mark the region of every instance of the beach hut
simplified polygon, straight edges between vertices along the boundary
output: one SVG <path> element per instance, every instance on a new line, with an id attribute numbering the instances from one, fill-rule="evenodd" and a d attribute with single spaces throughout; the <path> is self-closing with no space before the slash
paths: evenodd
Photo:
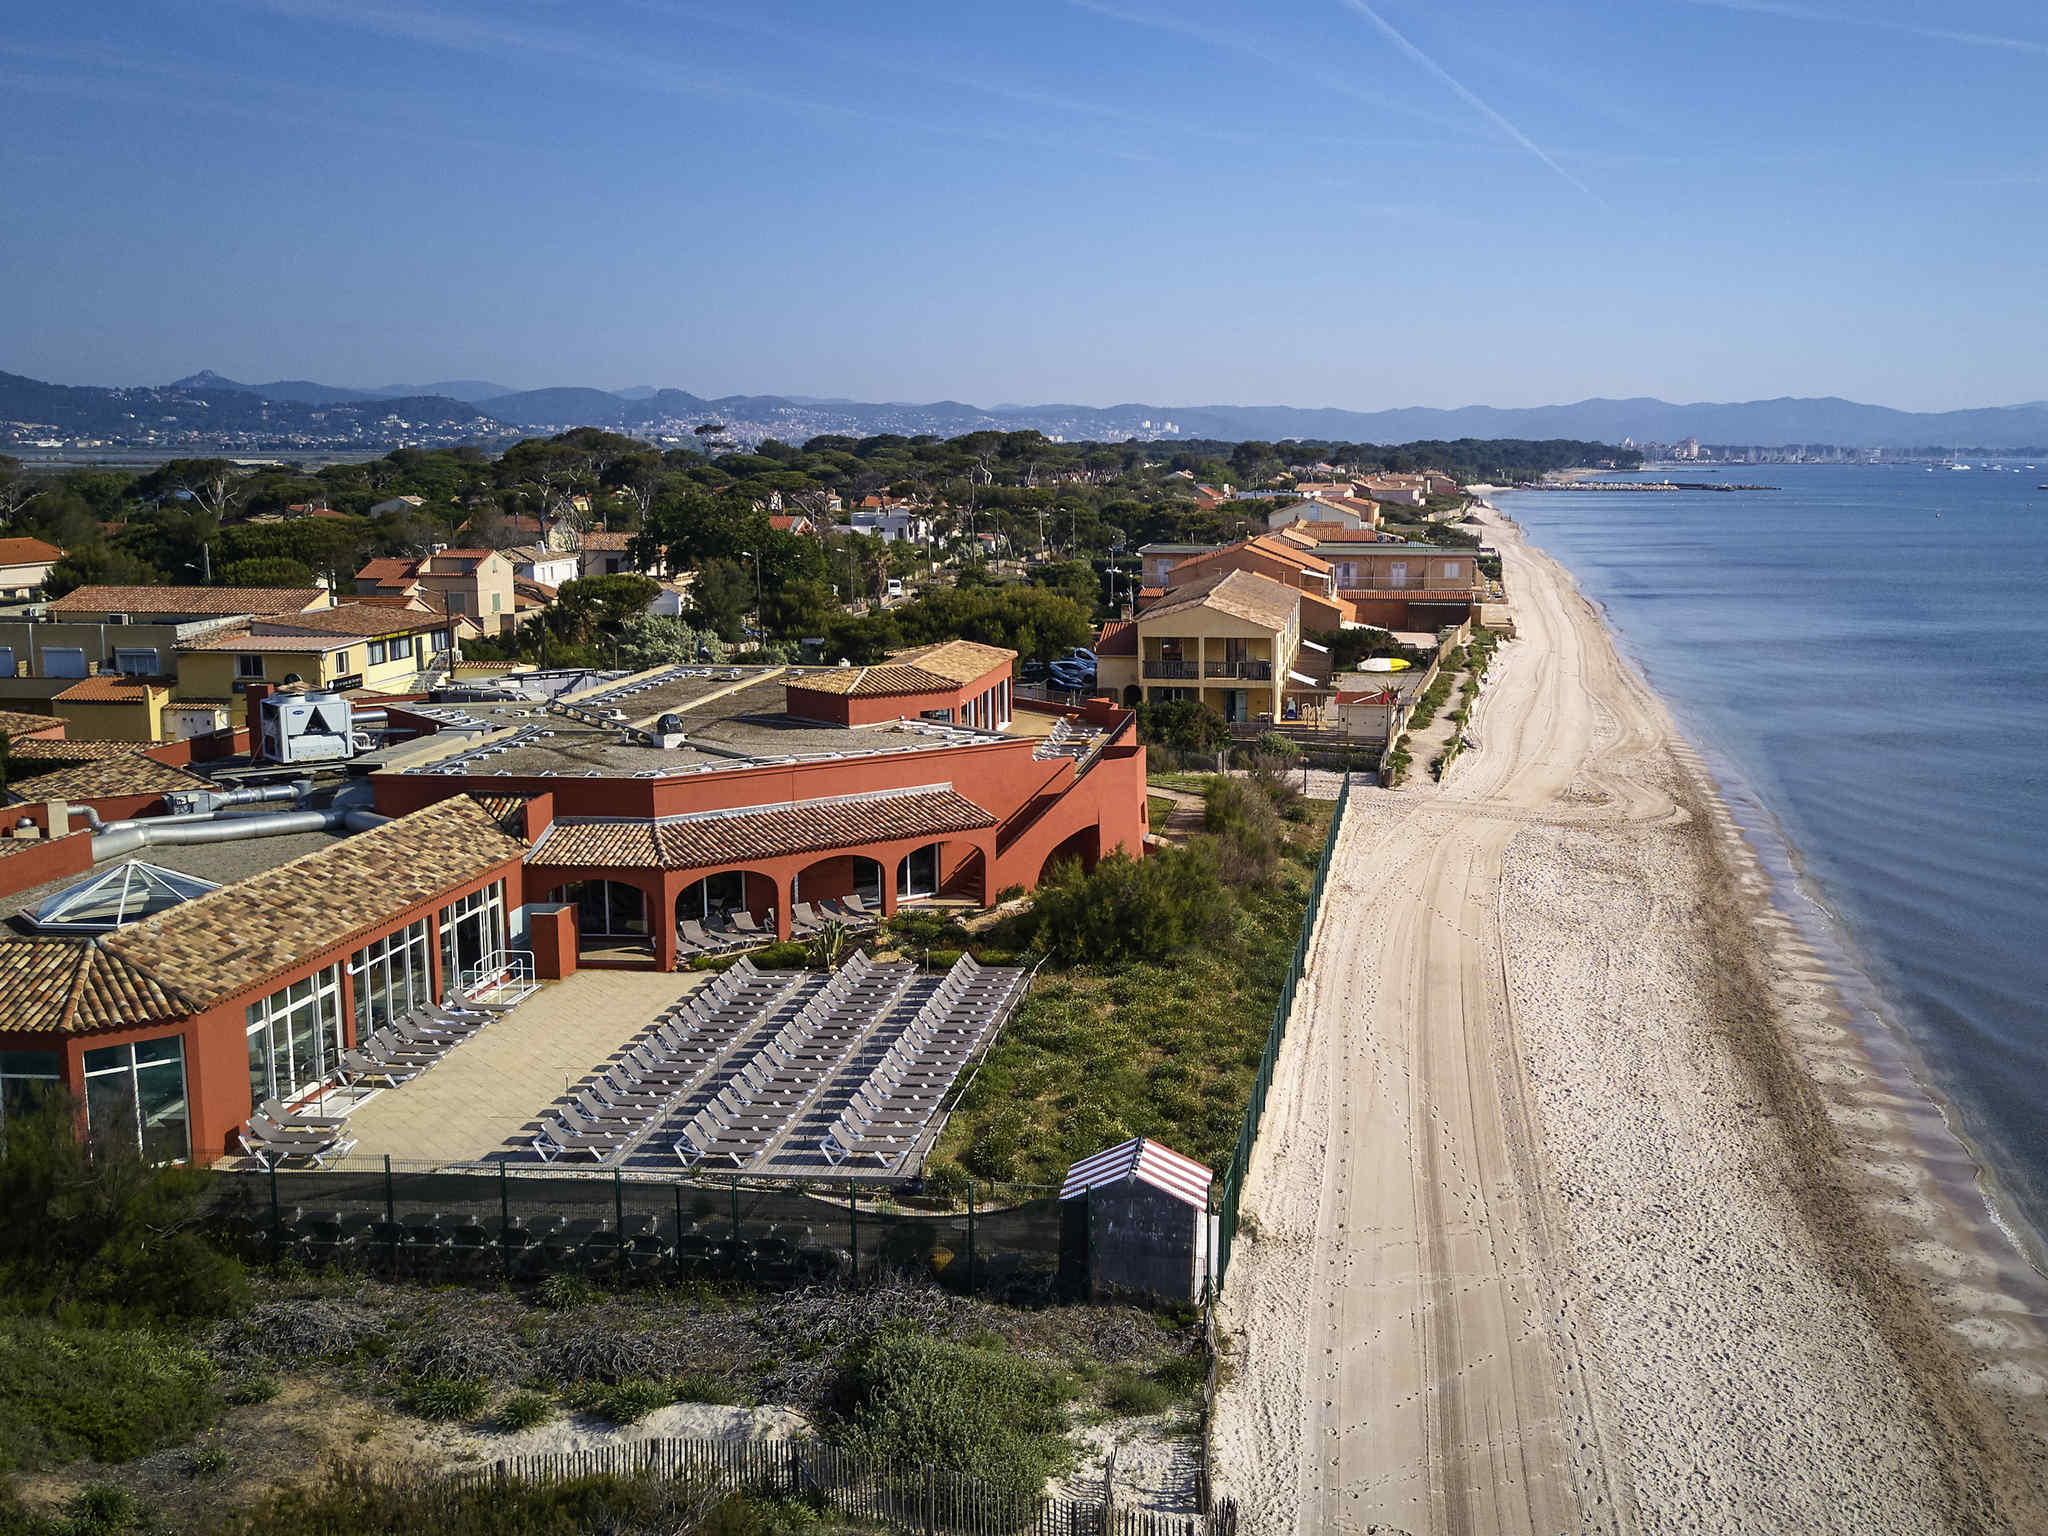
<path id="1" fill-rule="evenodd" d="M 1199 1300 L 1209 1283 L 1215 1244 L 1209 1194 L 1214 1175 L 1207 1167 L 1152 1140 L 1139 1137 L 1075 1162 L 1062 1185 L 1062 1271 L 1085 1275 L 1086 1294 L 1092 1298 L 1108 1292 L 1137 1290 L 1174 1300 Z"/>

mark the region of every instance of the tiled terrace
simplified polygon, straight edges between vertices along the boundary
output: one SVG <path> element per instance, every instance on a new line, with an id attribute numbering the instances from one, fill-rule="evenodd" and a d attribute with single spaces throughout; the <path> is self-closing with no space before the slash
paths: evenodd
<path id="1" fill-rule="evenodd" d="M 349 1134 L 357 1139 L 353 1159 L 391 1157 L 394 1163 L 461 1163 L 484 1159 L 529 1142 L 538 1114 L 645 1028 L 661 1010 L 708 978 L 708 974 L 588 969 L 545 987 L 450 1053 L 430 1071 L 399 1088 L 380 1092 L 349 1115 Z"/>

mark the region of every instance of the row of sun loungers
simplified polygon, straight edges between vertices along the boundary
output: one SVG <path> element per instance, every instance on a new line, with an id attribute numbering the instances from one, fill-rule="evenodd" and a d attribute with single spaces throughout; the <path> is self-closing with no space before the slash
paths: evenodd
<path id="1" fill-rule="evenodd" d="M 857 953 L 765 1044 L 683 1128 L 673 1144 L 676 1155 L 688 1167 L 710 1159 L 739 1169 L 751 1163 L 795 1124 L 827 1083 L 857 1051 L 862 1040 L 892 1011 L 917 976 L 910 967 L 877 967 L 865 954 Z"/>
<path id="2" fill-rule="evenodd" d="M 709 955 L 756 947 L 777 940 L 774 923 L 758 919 L 742 909 L 735 909 L 719 920 L 682 919 L 678 925 L 679 949 L 686 955 Z M 857 931 L 877 927 L 882 916 L 856 894 L 843 899 L 793 903 L 791 910 L 791 937 L 804 938 L 835 924 Z"/>
<path id="3" fill-rule="evenodd" d="M 1101 733 L 1072 725 L 1069 719 L 1061 717 L 1055 723 L 1052 729 L 1033 751 L 1034 758 L 1043 760 L 1055 756 L 1068 756 L 1078 760 L 1086 758 L 1093 749 Z"/>
<path id="4" fill-rule="evenodd" d="M 796 985 L 796 976 L 764 973 L 743 957 L 704 986 L 670 1008 L 614 1062 L 584 1080 L 565 1103 L 545 1115 L 531 1145 L 544 1162 L 575 1153 L 608 1162 L 625 1154 L 699 1083 L 737 1039 Z"/>
<path id="5" fill-rule="evenodd" d="M 819 1145 L 819 1153 L 834 1167 L 852 1161 L 871 1161 L 885 1170 L 898 1166 L 926 1132 L 957 1076 L 1001 1022 L 1024 983 L 1020 972 L 987 970 L 964 954 L 907 1028 L 855 1092 Z"/>

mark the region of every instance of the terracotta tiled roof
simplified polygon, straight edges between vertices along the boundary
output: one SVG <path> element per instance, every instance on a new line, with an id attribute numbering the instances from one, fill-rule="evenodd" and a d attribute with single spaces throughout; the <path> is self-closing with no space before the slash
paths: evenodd
<path id="1" fill-rule="evenodd" d="M 173 1020 L 195 1011 L 191 1003 L 96 942 L 78 939 L 0 937 L 0 1029 L 68 1033 Z"/>
<path id="2" fill-rule="evenodd" d="M 858 697 L 909 695 L 952 691 L 955 686 L 950 680 L 919 668 L 884 664 L 875 666 L 826 669 L 790 675 L 787 686 L 790 690 Z"/>
<path id="3" fill-rule="evenodd" d="M 590 530 L 579 535 L 580 548 L 608 552 L 626 552 L 635 535 L 629 532 L 598 530 Z"/>
<path id="4" fill-rule="evenodd" d="M 999 668 L 1006 668 L 1016 660 L 1017 652 L 962 639 L 956 639 L 914 649 L 892 653 L 889 659 L 894 664 L 913 666 L 962 685 L 978 681 Z"/>
<path id="5" fill-rule="evenodd" d="M 1204 606 L 1270 629 L 1281 630 L 1298 611 L 1299 593 L 1283 584 L 1249 572 L 1231 570 L 1204 578 L 1185 587 L 1172 589 L 1143 615 L 1148 622 L 1157 617 L 1191 607 Z"/>
<path id="6" fill-rule="evenodd" d="M 11 740 L 8 749 L 9 760 L 23 762 L 82 762 L 133 755 L 145 751 L 152 743 L 132 741 L 34 737 Z"/>
<path id="7" fill-rule="evenodd" d="M 282 589 L 143 585 L 139 586 L 83 586 L 55 600 L 48 606 L 52 614 L 111 612 L 205 616 L 296 613 L 324 600 L 326 594 L 319 588 Z"/>
<path id="8" fill-rule="evenodd" d="M 357 581 L 375 581 L 379 586 L 396 587 L 408 586 L 417 580 L 423 561 L 407 558 L 383 557 L 369 560 L 354 574 Z"/>
<path id="9" fill-rule="evenodd" d="M 82 679 L 52 696 L 54 701 L 78 703 L 136 703 L 146 701 L 152 692 L 164 691 L 168 685 L 164 681 L 109 674 L 102 674 Z"/>
<path id="10" fill-rule="evenodd" d="M 118 931 L 102 941 L 111 953 L 202 1008 L 263 983 L 314 955 L 344 946 L 380 924 L 523 853 L 523 845 L 506 834 L 483 806 L 466 796 L 457 796 L 190 901 Z"/>
<path id="11" fill-rule="evenodd" d="M 1105 624 L 1098 634 L 1094 648 L 1097 656 L 1136 656 L 1138 652 L 1138 636 L 1135 621 L 1117 620 Z"/>
<path id="12" fill-rule="evenodd" d="M 309 632 L 358 638 L 372 638 L 444 628 L 447 622 L 446 616 L 421 609 L 400 608 L 384 604 L 344 602 L 335 607 L 310 613 L 281 616 L 264 620 L 262 629 L 286 628 L 298 632 Z M 264 638 L 259 631 L 254 638 Z"/>
<path id="13" fill-rule="evenodd" d="M 60 799 L 75 803 L 99 799 L 154 795 L 206 786 L 207 780 L 137 752 L 95 760 L 28 780 L 12 792 L 18 802 Z"/>
<path id="14" fill-rule="evenodd" d="M 62 558 L 65 552 L 61 548 L 38 539 L 18 537 L 14 538 L 0 538 L 0 566 L 9 566 L 53 563 Z"/>
<path id="15" fill-rule="evenodd" d="M 0 710 L 0 730 L 8 733 L 10 737 L 30 735 L 37 732 L 46 732 L 60 727 L 64 723 L 53 717 L 8 710 Z M 10 750 L 17 750 L 22 743 L 17 742 Z"/>
<path id="16" fill-rule="evenodd" d="M 682 820 L 555 823 L 537 844 L 528 862 L 553 867 L 596 865 L 693 869 L 913 837 L 938 837 L 994 826 L 994 816 L 947 787 L 870 797 L 813 801 Z"/>
<path id="17" fill-rule="evenodd" d="M 478 795 L 472 797 L 505 833 L 524 840 L 524 810 L 529 798 L 522 795 Z"/>
<path id="18" fill-rule="evenodd" d="M 309 634 L 282 634 L 260 635 L 244 629 L 238 629 L 229 633 L 209 636 L 200 640 L 179 645 L 176 650 L 181 654 L 224 651 L 254 654 L 262 652 L 318 654 L 343 649 L 352 643 L 352 637 Z"/>
<path id="19" fill-rule="evenodd" d="M 1287 532 L 1322 543 L 1340 543 L 1367 544 L 1383 542 L 1382 537 L 1377 530 L 1369 528 L 1353 528 L 1338 522 L 1303 522 L 1290 525 Z"/>

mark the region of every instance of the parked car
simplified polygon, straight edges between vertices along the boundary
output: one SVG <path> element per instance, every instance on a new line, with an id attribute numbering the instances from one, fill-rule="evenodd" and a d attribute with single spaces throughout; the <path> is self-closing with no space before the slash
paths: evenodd
<path id="1" fill-rule="evenodd" d="M 1090 690 L 1096 686 L 1097 673 L 1093 665 L 1085 667 L 1078 664 L 1062 660 L 1053 662 L 1049 669 L 1049 679 L 1053 686 L 1071 690 Z"/>
<path id="2" fill-rule="evenodd" d="M 1048 663 L 1038 659 L 1026 659 L 1021 664 L 1019 670 L 1019 680 L 1026 683 L 1037 683 L 1046 681 L 1049 673 Z"/>

